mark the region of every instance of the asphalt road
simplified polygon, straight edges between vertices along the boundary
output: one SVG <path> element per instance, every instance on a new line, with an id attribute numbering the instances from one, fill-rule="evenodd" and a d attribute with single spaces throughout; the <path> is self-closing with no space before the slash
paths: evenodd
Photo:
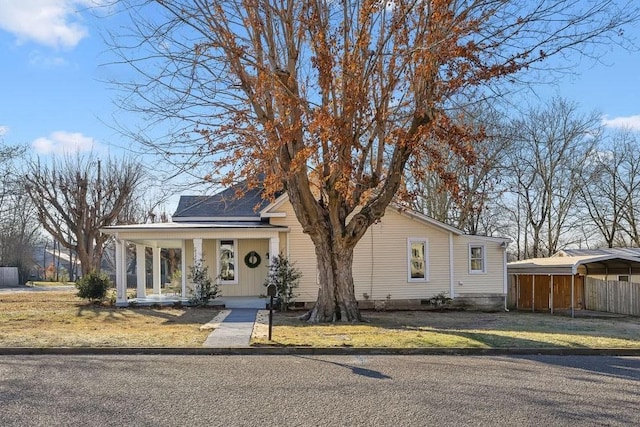
<path id="1" fill-rule="evenodd" d="M 356 426 L 472 426 L 640 425 L 640 358 L 591 356 L 480 357 L 460 356 L 0 356 L 0 426 Z"/>

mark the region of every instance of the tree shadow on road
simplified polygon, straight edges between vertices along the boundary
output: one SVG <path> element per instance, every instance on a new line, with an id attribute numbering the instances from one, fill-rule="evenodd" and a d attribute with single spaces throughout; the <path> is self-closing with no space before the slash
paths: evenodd
<path id="1" fill-rule="evenodd" d="M 295 357 L 303 359 L 311 360 L 324 363 L 338 366 L 344 368 L 350 369 L 353 374 L 370 378 L 384 380 L 388 379 L 392 379 L 392 377 L 378 371 L 365 368 L 358 366 L 338 362 L 303 356 L 295 356 Z"/>
<path id="2" fill-rule="evenodd" d="M 636 357 L 602 356 L 589 356 L 550 355 L 546 356 L 513 356 L 521 359 L 563 367 L 571 368 L 617 378 L 629 380 L 640 381 L 640 358 Z M 640 390 L 637 394 L 640 395 Z"/>

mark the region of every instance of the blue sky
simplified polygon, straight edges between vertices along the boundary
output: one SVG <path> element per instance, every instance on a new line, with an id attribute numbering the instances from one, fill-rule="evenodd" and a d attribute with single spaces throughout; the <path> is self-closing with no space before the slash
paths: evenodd
<path id="1" fill-rule="evenodd" d="M 9 144 L 27 144 L 34 154 L 46 156 L 71 150 L 119 153 L 129 142 L 111 128 L 113 115 L 117 108 L 114 104 L 115 90 L 105 82 L 114 70 L 102 65 L 112 60 L 101 34 L 121 24 L 118 17 L 110 16 L 108 8 L 99 9 L 98 15 L 87 12 L 87 8 L 102 0 L 0 0 L 0 139 Z M 601 58 L 601 64 L 585 61 L 586 65 L 560 80 L 557 88 L 546 86 L 537 90 L 542 98 L 558 95 L 579 103 L 584 111 L 597 110 L 603 114 L 603 123 L 611 127 L 626 126 L 640 130 L 640 53 L 627 51 L 613 46 Z M 627 29 L 628 34 L 640 36 L 640 29 Z M 132 123 L 143 119 L 131 116 L 125 119 Z"/>

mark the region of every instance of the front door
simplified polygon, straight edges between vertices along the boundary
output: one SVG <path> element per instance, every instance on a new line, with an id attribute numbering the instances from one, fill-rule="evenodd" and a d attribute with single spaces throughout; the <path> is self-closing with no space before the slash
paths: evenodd
<path id="1" fill-rule="evenodd" d="M 237 254 L 235 254 L 238 278 L 237 283 L 231 284 L 224 284 L 221 286 L 222 296 L 257 296 L 266 294 L 266 289 L 263 285 L 268 275 L 268 263 L 269 239 L 241 239 L 237 241 Z"/>

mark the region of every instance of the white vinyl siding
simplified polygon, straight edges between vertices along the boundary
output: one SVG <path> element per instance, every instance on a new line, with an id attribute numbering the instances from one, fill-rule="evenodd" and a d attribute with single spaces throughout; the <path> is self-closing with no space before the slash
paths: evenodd
<path id="1" fill-rule="evenodd" d="M 289 227 L 290 233 L 280 233 L 280 248 L 282 253 L 288 256 L 291 261 L 295 263 L 295 267 L 301 271 L 302 275 L 299 286 L 296 290 L 296 301 L 309 302 L 316 301 L 318 295 L 317 268 L 315 248 L 309 236 L 302 231 L 302 227 L 298 222 L 290 202 L 288 200 L 272 212 L 285 213 L 286 217 L 274 217 L 270 218 L 270 224 L 278 226 L 285 226 Z"/>
<path id="2" fill-rule="evenodd" d="M 483 241 L 471 236 L 453 235 L 453 260 L 450 259 L 449 243 L 449 231 L 418 219 L 411 218 L 392 209 L 388 209 L 381 221 L 371 226 L 354 249 L 353 274 L 355 295 L 358 300 L 368 298 L 372 300 L 399 299 L 426 299 L 443 292 L 448 295 L 451 289 L 452 277 L 455 293 L 503 293 L 504 271 L 503 249 L 499 247 L 500 241 L 491 240 Z M 318 291 L 316 257 L 314 246 L 309 236 L 303 233 L 288 200 L 272 212 L 286 212 L 286 217 L 270 217 L 271 224 L 290 227 L 287 239 L 280 237 L 281 248 L 287 241 L 289 257 L 303 273 L 297 293 L 297 301 L 312 302 L 317 300 Z M 407 247 L 408 239 L 417 237 L 428 241 L 426 281 L 408 281 L 409 256 Z M 485 246 L 485 274 L 469 274 L 469 244 L 478 241 Z M 450 267 L 453 263 L 454 267 L 453 275 Z"/>
<path id="3" fill-rule="evenodd" d="M 476 293 L 489 293 L 504 294 L 504 274 L 506 267 L 504 263 L 504 249 L 500 247 L 500 242 L 489 240 L 481 241 L 475 236 L 471 236 L 464 235 L 454 237 L 454 295 Z M 470 273 L 469 254 L 469 247 L 478 244 L 484 245 L 485 274 Z"/>
<path id="4" fill-rule="evenodd" d="M 448 292 L 450 287 L 449 262 L 449 233 L 418 220 L 407 217 L 389 208 L 380 222 L 372 225 L 357 245 L 354 252 L 353 273 L 356 299 L 363 299 L 363 293 L 373 300 L 396 299 L 424 299 L 429 298 L 441 292 Z M 427 275 L 428 281 L 409 281 L 409 262 L 408 239 L 416 237 L 428 241 L 426 259 Z"/>

